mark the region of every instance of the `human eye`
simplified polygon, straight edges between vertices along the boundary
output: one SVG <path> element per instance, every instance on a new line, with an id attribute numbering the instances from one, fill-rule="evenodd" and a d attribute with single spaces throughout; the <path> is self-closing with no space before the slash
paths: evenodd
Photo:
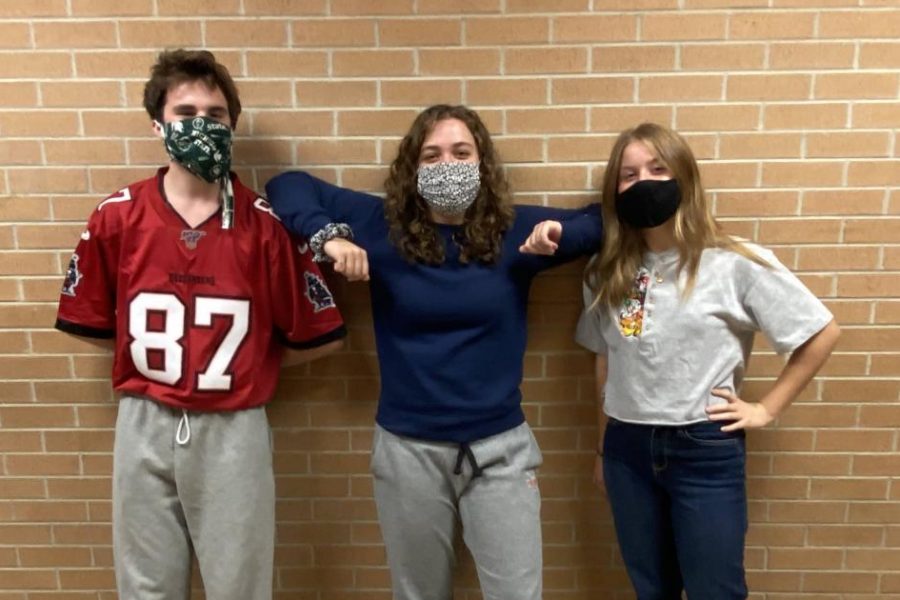
<path id="1" fill-rule="evenodd" d="M 228 114 L 226 110 L 214 110 L 209 112 L 209 117 L 215 120 L 223 122 L 227 121 L 228 117 Z"/>

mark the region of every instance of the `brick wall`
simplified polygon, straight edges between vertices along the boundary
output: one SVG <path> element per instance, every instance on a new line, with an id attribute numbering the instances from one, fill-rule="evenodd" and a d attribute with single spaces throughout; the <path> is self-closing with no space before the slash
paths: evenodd
<path id="1" fill-rule="evenodd" d="M 377 191 L 400 138 L 419 109 L 433 102 L 464 102 L 479 110 L 496 136 L 519 201 L 570 207 L 593 198 L 615 133 L 642 120 L 658 120 L 686 134 L 700 159 L 716 212 L 730 230 L 773 248 L 832 309 L 845 330 L 834 357 L 777 426 L 750 435 L 749 484 L 751 522 L 746 560 L 754 600 L 900 598 L 900 385 L 900 8 L 894 0 L 12 0 L 0 2 L 0 477 L 0 600 L 89 600 L 114 598 L 110 542 L 110 473 L 115 403 L 108 384 L 111 357 L 51 329 L 62 273 L 88 213 L 103 196 L 151 172 L 165 157 L 140 106 L 141 87 L 156 51 L 163 46 L 207 46 L 238 76 L 245 106 L 236 156 L 241 175 L 259 189 L 274 172 L 299 164 L 345 186 Z M 388 599 L 389 582 L 366 469 L 378 381 L 365 287 L 336 284 L 352 332 L 347 349 L 337 357 L 287 371 L 270 414 L 275 431 L 279 500 L 276 586 L 282 599 Z M 524 389 L 527 412 L 544 450 L 545 599 L 630 598 L 616 549 L 607 505 L 589 481 L 595 441 L 591 357 L 570 342 L 578 307 L 578 264 L 538 278 L 532 296 Z M 783 363 L 760 341 L 745 396 L 758 397 Z M 458 598 L 478 598 L 471 560 L 461 561 Z"/>

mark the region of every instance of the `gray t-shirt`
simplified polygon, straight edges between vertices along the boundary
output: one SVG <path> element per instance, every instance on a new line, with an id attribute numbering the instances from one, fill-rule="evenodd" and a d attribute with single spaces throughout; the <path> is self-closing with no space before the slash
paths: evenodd
<path id="1" fill-rule="evenodd" d="M 687 277 L 683 272 L 678 280 L 678 252 L 646 253 L 630 297 L 614 310 L 601 306 L 589 311 L 593 299 L 590 290 L 585 286 L 585 307 L 576 330 L 576 342 L 594 352 L 608 355 L 609 373 L 605 388 L 605 412 L 615 419 L 640 424 L 681 425 L 709 420 L 704 408 L 725 401 L 710 394 L 713 388 L 724 388 L 739 394 L 756 331 L 761 331 L 778 353 L 792 352 L 833 320 L 830 311 L 769 251 L 753 244 L 746 245 L 773 267 L 768 269 L 734 252 L 718 248 L 703 251 L 694 289 L 686 299 L 680 296 Z"/>

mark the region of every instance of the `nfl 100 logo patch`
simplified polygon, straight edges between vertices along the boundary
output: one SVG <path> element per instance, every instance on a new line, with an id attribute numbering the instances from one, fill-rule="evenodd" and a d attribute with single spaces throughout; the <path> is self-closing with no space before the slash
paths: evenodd
<path id="1" fill-rule="evenodd" d="M 198 243 L 201 238 L 206 235 L 207 232 L 191 229 L 181 231 L 181 241 L 183 241 L 186 247 L 191 250 L 196 249 Z"/>

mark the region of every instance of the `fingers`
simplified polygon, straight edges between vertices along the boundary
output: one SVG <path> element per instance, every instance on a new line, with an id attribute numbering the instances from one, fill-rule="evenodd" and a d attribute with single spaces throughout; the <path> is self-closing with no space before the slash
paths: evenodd
<path id="1" fill-rule="evenodd" d="M 729 403 L 735 402 L 739 400 L 737 396 L 730 390 L 723 388 L 716 388 L 711 391 L 712 395 L 728 400 Z"/>
<path id="2" fill-rule="evenodd" d="M 349 281 L 365 281 L 369 280 L 367 253 L 356 247 L 355 251 L 351 251 L 344 255 L 344 269 L 343 273 Z"/>
<path id="3" fill-rule="evenodd" d="M 723 421 L 741 419 L 744 415 L 740 412 L 731 408 L 727 405 L 719 405 L 721 406 L 707 408 L 707 413 L 711 421 Z M 712 410 L 717 409 L 719 410 Z"/>
<path id="4" fill-rule="evenodd" d="M 727 390 L 721 389 L 712 390 L 713 395 L 726 399 L 728 403 L 721 403 L 708 406 L 705 409 L 708 416 L 711 421 L 739 421 L 745 418 L 746 414 L 747 405 Z M 723 431 L 732 430 L 723 428 Z M 727 426 L 732 428 L 732 425 Z"/>
<path id="5" fill-rule="evenodd" d="M 750 420 L 749 415 L 733 410 L 713 412 L 707 409 L 710 421 L 716 422 L 723 421 L 727 423 L 719 429 L 723 432 L 731 432 L 748 427 Z M 728 405 L 721 405 L 727 409 Z"/>
<path id="6" fill-rule="evenodd" d="M 555 233 L 557 228 L 561 228 L 558 222 L 551 221 L 543 221 L 535 226 L 525 243 L 519 247 L 520 252 L 533 254 L 546 255 L 553 255 L 559 246 L 553 238 L 559 236 Z"/>
<path id="7" fill-rule="evenodd" d="M 720 431 L 727 432 L 731 432 L 746 428 L 748 424 L 748 420 L 742 419 L 730 424 L 722 427 Z"/>
<path id="8" fill-rule="evenodd" d="M 732 395 L 729 402 L 706 407 L 709 420 L 716 422 L 722 421 L 728 423 L 720 429 L 724 432 L 731 432 L 742 429 L 751 429 L 764 427 L 775 419 L 763 404 L 756 402 L 746 402 Z"/>
<path id="9" fill-rule="evenodd" d="M 362 251 L 359 258 L 359 272 L 361 280 L 365 281 L 369 281 L 369 267 L 367 255 L 366 251 Z"/>
<path id="10" fill-rule="evenodd" d="M 334 240 L 325 244 L 326 253 L 334 260 L 334 267 L 335 271 L 342 274 L 349 281 L 365 281 L 369 280 L 369 268 L 367 254 L 365 250 L 346 240 L 340 240 L 340 243 L 331 244 Z"/>
<path id="11" fill-rule="evenodd" d="M 724 412 L 732 413 L 737 412 L 738 408 L 731 403 L 720 403 L 712 405 L 706 407 L 706 412 L 711 415 L 719 413 L 726 413 Z"/>
<path id="12" fill-rule="evenodd" d="M 721 388 L 710 391 L 712 395 L 726 400 L 727 402 L 713 405 L 705 407 L 710 420 L 715 422 L 722 421 L 729 422 L 721 428 L 722 432 L 730 432 L 743 428 L 746 423 L 746 403 L 743 402 L 729 390 Z"/>
<path id="13" fill-rule="evenodd" d="M 554 229 L 554 225 L 559 225 L 552 221 L 545 221 L 538 224 L 533 232 L 537 237 L 537 244 L 544 250 L 546 254 L 554 254 L 559 245 L 553 240 L 552 236 Z"/>

